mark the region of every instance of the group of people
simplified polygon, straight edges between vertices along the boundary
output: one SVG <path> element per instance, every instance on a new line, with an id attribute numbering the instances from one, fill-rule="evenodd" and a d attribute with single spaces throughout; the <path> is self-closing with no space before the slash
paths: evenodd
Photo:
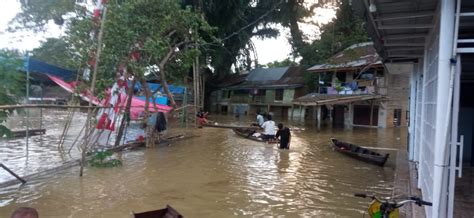
<path id="1" fill-rule="evenodd" d="M 264 116 L 261 112 L 257 112 L 257 123 L 253 126 L 257 126 L 263 129 L 263 133 L 261 134 L 261 138 L 265 141 L 272 141 L 280 139 L 279 140 L 280 145 L 279 148 L 282 149 L 289 149 L 290 142 L 291 138 L 291 134 L 289 128 L 285 127 L 282 123 L 277 124 L 278 130 L 276 130 L 276 126 L 274 121 L 272 120 L 272 116 L 270 115 L 266 115 L 267 120 L 265 122 Z"/>

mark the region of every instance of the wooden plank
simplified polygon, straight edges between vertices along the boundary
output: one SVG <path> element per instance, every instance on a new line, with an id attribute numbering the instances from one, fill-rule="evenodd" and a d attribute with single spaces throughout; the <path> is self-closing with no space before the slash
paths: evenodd
<path id="1" fill-rule="evenodd" d="M 378 147 L 373 147 L 359 146 L 366 149 L 382 150 L 394 151 L 398 151 L 399 149 L 392 148 Z"/>
<path id="2" fill-rule="evenodd" d="M 404 12 L 400 13 L 395 13 L 383 15 L 378 17 L 374 19 L 374 21 L 378 21 L 393 20 L 407 19 L 423 17 L 430 17 L 434 16 L 435 13 L 432 11 L 426 11 L 422 12 L 418 12 L 408 13 Z"/>
<path id="3" fill-rule="evenodd" d="M 28 136 L 42 135 L 46 133 L 46 129 L 30 129 L 28 132 Z M 26 130 L 18 130 L 16 131 L 12 131 L 12 137 L 26 137 Z"/>

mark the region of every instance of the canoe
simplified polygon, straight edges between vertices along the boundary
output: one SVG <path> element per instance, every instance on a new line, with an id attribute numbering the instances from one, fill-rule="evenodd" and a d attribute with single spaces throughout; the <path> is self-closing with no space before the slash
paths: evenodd
<path id="1" fill-rule="evenodd" d="M 256 130 L 254 127 L 245 127 L 243 128 L 234 128 L 232 129 L 237 135 L 250 140 L 261 142 L 266 142 L 262 138 L 254 136 L 253 134 L 257 131 Z M 273 144 L 276 143 L 280 143 L 277 141 L 273 141 L 271 142 L 267 142 Z"/>
<path id="2" fill-rule="evenodd" d="M 384 166 L 389 156 L 389 154 L 383 155 L 374 151 L 352 144 L 345 142 L 340 141 L 334 138 L 331 138 L 331 145 L 333 149 L 341 153 L 356 159 L 381 166 Z"/>
<path id="3" fill-rule="evenodd" d="M 166 208 L 161 209 L 157 210 L 139 213 L 133 213 L 134 218 L 183 218 L 183 215 L 182 215 L 173 208 L 171 206 L 167 205 Z"/>

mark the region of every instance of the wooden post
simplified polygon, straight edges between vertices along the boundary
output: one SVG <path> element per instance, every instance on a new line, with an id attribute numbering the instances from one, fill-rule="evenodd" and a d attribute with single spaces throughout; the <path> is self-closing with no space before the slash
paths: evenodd
<path id="1" fill-rule="evenodd" d="M 269 103 L 267 106 L 267 113 L 270 114 L 270 111 L 271 107 Z"/>
<path id="2" fill-rule="evenodd" d="M 315 122 L 317 118 L 317 110 L 316 106 L 312 106 L 311 109 L 312 107 L 312 118 Z"/>
<path id="3" fill-rule="evenodd" d="M 304 119 L 302 112 L 303 107 L 301 104 L 299 107 L 299 113 L 300 119 Z"/>
<path id="4" fill-rule="evenodd" d="M 292 103 L 291 110 L 291 118 L 293 121 L 294 117 L 294 106 Z"/>
<path id="5" fill-rule="evenodd" d="M 321 106 L 317 106 L 317 125 L 319 129 L 321 125 Z"/>
<path id="6" fill-rule="evenodd" d="M 370 114 L 370 124 L 368 125 L 373 126 L 373 101 L 370 101 L 371 105 Z"/>
<path id="7" fill-rule="evenodd" d="M 133 96 L 133 90 L 136 82 L 136 78 L 133 79 L 131 85 L 127 91 L 127 100 L 125 108 L 124 114 L 121 121 L 114 145 L 114 147 L 117 147 L 119 145 L 123 135 L 125 126 L 126 124 L 128 127 L 130 116 L 130 108 Z M 125 76 L 125 80 L 127 79 Z"/>
<path id="8" fill-rule="evenodd" d="M 91 96 L 94 94 L 98 68 L 98 65 L 102 48 L 102 41 L 104 25 L 106 17 L 107 9 L 107 7 L 104 7 L 102 19 L 98 37 L 97 52 L 93 68 L 93 75 L 91 83 Z M 83 174 L 83 170 L 85 163 L 86 152 L 89 141 L 87 138 L 90 137 L 91 131 L 89 130 L 91 123 L 92 115 L 92 111 L 90 107 L 88 110 L 88 114 L 86 122 L 85 142 L 83 144 L 81 153 L 82 153 L 80 169 L 80 176 L 84 175 Z M 89 107 L 93 106 L 92 105 L 92 98 L 90 102 L 89 100 Z"/>

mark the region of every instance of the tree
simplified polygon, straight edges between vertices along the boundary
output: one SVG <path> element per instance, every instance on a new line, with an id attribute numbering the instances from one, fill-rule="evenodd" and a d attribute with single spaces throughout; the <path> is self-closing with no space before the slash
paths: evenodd
<path id="1" fill-rule="evenodd" d="M 157 0 L 153 1 L 128 1 L 120 3 L 112 2 L 107 6 L 109 11 L 105 25 L 103 43 L 103 49 L 99 72 L 100 78 L 115 78 L 115 71 L 110 69 L 117 69 L 120 64 L 125 64 L 129 70 L 136 77 L 140 80 L 143 80 L 146 68 L 154 65 L 158 66 L 160 81 L 173 106 L 177 105 L 176 104 L 167 84 L 167 78 L 171 76 L 183 78 L 192 64 L 192 60 L 200 53 L 197 45 L 204 43 L 201 35 L 211 36 L 212 29 L 202 17 L 188 8 L 184 9 L 174 0 Z M 131 52 L 140 57 L 133 60 L 130 59 Z"/>
<path id="2" fill-rule="evenodd" d="M 300 64 L 307 66 L 323 63 L 330 57 L 336 53 L 354 44 L 368 41 L 369 39 L 363 25 L 363 21 L 352 11 L 349 0 L 341 0 L 340 3 L 339 8 L 336 13 L 336 18 L 331 22 L 321 27 L 321 34 L 320 39 L 313 41 L 310 46 L 307 47 L 308 50 L 312 51 L 303 56 Z"/>
<path id="3" fill-rule="evenodd" d="M 283 67 L 294 66 L 298 65 L 298 64 L 289 58 L 287 58 L 281 61 L 274 61 L 265 65 L 265 67 L 270 68 Z"/>
<path id="4" fill-rule="evenodd" d="M 63 25 L 65 22 L 65 17 L 71 17 L 75 14 L 85 13 L 86 9 L 85 4 L 77 3 L 81 1 L 65 0 L 19 0 L 21 7 L 21 12 L 16 15 L 10 23 L 11 25 L 9 29 L 11 31 L 21 30 L 24 29 L 36 31 L 44 31 L 46 26 L 51 19 L 55 24 L 59 25 Z M 69 14 L 71 16 L 65 16 Z"/>
<path id="5" fill-rule="evenodd" d="M 16 51 L 6 50 L 0 50 L 0 105 L 11 105 L 16 104 L 18 99 L 24 92 L 24 78 L 22 74 L 18 72 L 19 69 L 22 65 L 22 61 L 20 53 Z M 10 135 L 10 130 L 4 125 L 7 120 L 8 116 L 13 113 L 14 109 L 5 109 L 0 111 L 0 138 L 6 135 Z"/>

